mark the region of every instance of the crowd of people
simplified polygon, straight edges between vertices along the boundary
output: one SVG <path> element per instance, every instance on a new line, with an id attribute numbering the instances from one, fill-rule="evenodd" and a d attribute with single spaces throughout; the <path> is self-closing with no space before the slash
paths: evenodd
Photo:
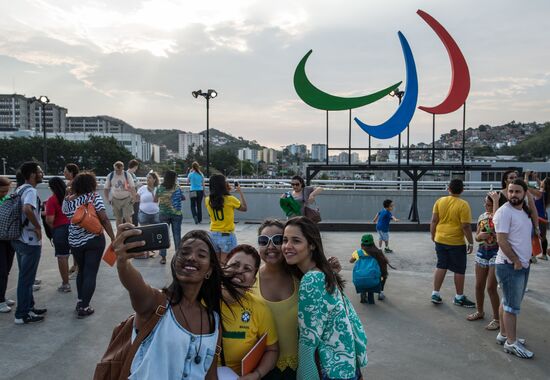
<path id="1" fill-rule="evenodd" d="M 67 164 L 63 177 L 53 177 L 47 182 L 52 194 L 43 207 L 35 187 L 43 180 L 43 171 L 36 162 L 26 162 L 19 169 L 16 189 L 10 194 L 11 181 L 0 176 L 0 204 L 9 199 L 19 199 L 21 232 L 17 239 L 0 240 L 0 312 L 7 313 L 16 305 L 15 324 L 25 325 L 43 321 L 48 310 L 35 306 L 33 291 L 40 259 L 43 227 L 39 220 L 44 216 L 44 227 L 54 246 L 61 282 L 58 292 L 71 293 L 70 274 L 76 273 L 76 317 L 85 318 L 95 313 L 91 304 L 102 257 L 108 245 L 114 249 L 119 280 L 128 292 L 135 313 L 132 340 L 138 339 L 140 345 L 131 362 L 129 379 L 148 378 L 153 372 L 157 378 L 216 378 L 217 367 L 230 369 L 243 379 L 362 379 L 361 368 L 367 365 L 367 338 L 361 322 L 352 304 L 345 294 L 339 259 L 325 255 L 318 225 L 305 214 L 304 208 L 314 208 L 315 198 L 323 189 L 307 186 L 299 175 L 292 178 L 292 190 L 281 196 L 280 205 L 288 220 L 265 219 L 258 229 L 257 247 L 239 243 L 235 230 L 235 211 L 246 212 L 248 208 L 244 194 L 238 183 L 230 184 L 222 174 L 214 174 L 209 179 L 209 190 L 205 195 L 205 178 L 197 162 L 188 172 L 189 198 L 193 223 L 201 224 L 203 201 L 210 219 L 209 231 L 191 230 L 181 237 L 182 203 L 186 198 L 174 170 L 166 170 L 162 179 L 154 170 L 147 173 L 145 183 L 140 183 L 136 175 L 140 163 L 132 159 L 125 171 L 124 163 L 117 161 L 105 181 L 103 197 L 97 191 L 98 184 L 94 173 L 80 170 L 75 164 Z M 466 317 L 470 321 L 485 319 L 484 298 L 486 290 L 491 302 L 492 316 L 485 329 L 498 331 L 496 339 L 506 352 L 527 359 L 535 355 L 525 347 L 526 340 L 517 336 L 517 319 L 527 285 L 530 264 L 536 260 L 532 250 L 532 241 L 541 239 L 541 260 L 547 260 L 547 214 L 550 180 L 539 181 L 535 173 L 528 173 L 523 182 L 516 172 L 509 171 L 503 174 L 502 190 L 489 192 L 484 199 L 485 212 L 478 218 L 475 239 L 479 244 L 475 259 L 475 302 L 466 297 L 464 290 L 467 255 L 473 252 L 474 238 L 470 205 L 461 197 L 464 187 L 462 180 L 452 179 L 448 187 L 449 195 L 435 201 L 430 228 L 437 256 L 431 303 L 441 304 L 443 299 L 440 293 L 447 271 L 453 272 L 456 293 L 451 301 L 458 306 L 477 309 Z M 376 285 L 361 288 L 354 282 L 363 302 L 374 303 L 374 292 L 382 301 L 390 264 L 384 253 L 392 253 L 389 244 L 389 224 L 399 220 L 392 214 L 393 202 L 388 198 L 374 220 L 379 239 L 377 248 L 372 234 L 362 235 L 360 249 L 354 251 L 350 260 L 358 268 L 371 259 Z M 142 233 L 134 227 L 160 223 L 170 225 L 175 253 L 170 260 L 171 284 L 160 290 L 145 282 L 131 260 L 153 258 L 157 253 L 139 250 L 145 241 L 127 239 Z M 18 264 L 17 302 L 5 298 L 7 279 L 15 256 Z M 265 344 L 259 360 L 249 372 L 242 374 L 241 361 L 260 340 Z M 156 325 L 146 340 L 139 332 L 155 318 Z M 106 213 L 105 202 L 110 203 L 116 222 L 114 230 Z M 168 262 L 167 249 L 160 249 L 160 265 Z M 74 269 L 68 263 L 72 255 Z M 500 301 L 497 284 L 502 294 Z"/>

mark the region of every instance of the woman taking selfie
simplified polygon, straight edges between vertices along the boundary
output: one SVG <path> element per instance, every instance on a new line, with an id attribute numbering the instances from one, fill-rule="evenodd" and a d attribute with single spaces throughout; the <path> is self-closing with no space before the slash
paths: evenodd
<path id="1" fill-rule="evenodd" d="M 134 357 L 131 365 L 129 379 L 188 379 L 192 380 L 217 379 L 216 371 L 219 348 L 221 344 L 220 323 L 220 304 L 222 300 L 222 283 L 226 292 L 232 297 L 238 298 L 238 294 L 233 284 L 222 272 L 212 242 L 206 232 L 197 230 L 188 232 L 182 239 L 178 249 L 171 261 L 171 285 L 162 289 L 157 289 L 146 283 L 140 273 L 131 263 L 131 259 L 143 253 L 129 253 L 128 250 L 143 246 L 145 241 L 125 243 L 127 238 L 140 235 L 141 231 L 130 224 L 124 224 L 118 227 L 120 232 L 113 244 L 117 257 L 116 265 L 121 283 L 128 290 L 132 306 L 135 311 L 135 337 L 160 306 L 165 306 L 165 311 L 148 337 L 142 341 Z"/>
<path id="2" fill-rule="evenodd" d="M 296 217 L 287 221 L 285 225 L 282 249 L 287 264 L 296 266 L 303 275 L 300 281 L 298 311 L 299 335 L 297 379 L 361 379 L 360 368 L 367 365 L 366 347 L 367 339 L 360 320 L 348 298 L 343 293 L 344 282 L 338 273 L 334 273 L 324 253 L 319 228 L 306 217 Z"/>

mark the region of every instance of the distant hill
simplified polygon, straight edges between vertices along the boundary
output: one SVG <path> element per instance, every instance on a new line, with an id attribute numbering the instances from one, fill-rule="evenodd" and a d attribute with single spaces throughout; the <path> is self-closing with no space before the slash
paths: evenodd
<path id="1" fill-rule="evenodd" d="M 542 128 L 537 133 L 530 136 L 516 145 L 511 147 L 505 147 L 500 150 L 504 153 L 516 155 L 519 159 L 528 161 L 533 160 L 542 160 L 550 157 L 550 122 L 546 122 Z"/>
<path id="2" fill-rule="evenodd" d="M 236 137 L 213 128 L 210 128 L 210 140 L 212 149 L 221 148 L 227 149 L 235 153 L 241 148 L 261 149 L 263 147 L 254 140 L 251 141 L 247 140 L 240 136 Z M 178 152 L 178 143 L 179 139 L 178 135 L 184 131 L 173 129 L 168 130 L 164 129 L 142 129 L 136 128 L 135 132 L 141 135 L 147 142 L 159 145 L 165 145 L 168 149 Z M 206 137 L 206 130 L 199 132 Z"/>

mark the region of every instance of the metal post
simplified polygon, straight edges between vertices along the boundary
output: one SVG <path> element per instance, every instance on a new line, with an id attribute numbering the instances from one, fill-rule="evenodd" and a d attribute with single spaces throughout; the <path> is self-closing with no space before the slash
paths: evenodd
<path id="1" fill-rule="evenodd" d="M 326 110 L 326 163 L 328 166 L 329 162 L 329 112 L 330 111 Z"/>
<path id="2" fill-rule="evenodd" d="M 369 133 L 368 142 L 368 163 L 370 167 L 371 164 L 371 136 Z"/>
<path id="3" fill-rule="evenodd" d="M 398 166 L 397 175 L 397 179 L 400 180 L 401 169 L 401 132 L 398 136 Z"/>
<path id="4" fill-rule="evenodd" d="M 348 140 L 348 165 L 351 165 L 351 108 L 349 111 L 349 123 Z"/>
<path id="5" fill-rule="evenodd" d="M 465 158 L 465 126 L 466 108 L 466 102 L 464 102 L 463 109 L 463 125 L 462 132 L 463 130 L 462 141 L 462 165 L 464 168 Z"/>
<path id="6" fill-rule="evenodd" d="M 207 177 L 210 177 L 209 168 L 210 161 L 209 148 L 209 96 L 207 96 L 206 99 L 206 171 Z"/>
<path id="7" fill-rule="evenodd" d="M 435 165 L 435 114 L 432 114 L 433 118 L 432 129 L 432 165 Z"/>
<path id="8" fill-rule="evenodd" d="M 45 104 L 41 102 L 42 113 L 42 117 L 43 137 L 43 156 L 44 172 L 46 175 L 48 171 L 47 156 L 47 144 L 46 119 Z"/>
<path id="9" fill-rule="evenodd" d="M 409 125 L 407 125 L 407 165 L 411 164 L 410 163 L 410 132 Z"/>

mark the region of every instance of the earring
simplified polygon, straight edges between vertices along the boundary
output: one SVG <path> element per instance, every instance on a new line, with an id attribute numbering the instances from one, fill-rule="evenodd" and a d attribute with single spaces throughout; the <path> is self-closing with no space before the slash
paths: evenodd
<path id="1" fill-rule="evenodd" d="M 211 274 L 209 273 L 207 274 L 203 277 L 207 280 L 210 278 Z"/>

